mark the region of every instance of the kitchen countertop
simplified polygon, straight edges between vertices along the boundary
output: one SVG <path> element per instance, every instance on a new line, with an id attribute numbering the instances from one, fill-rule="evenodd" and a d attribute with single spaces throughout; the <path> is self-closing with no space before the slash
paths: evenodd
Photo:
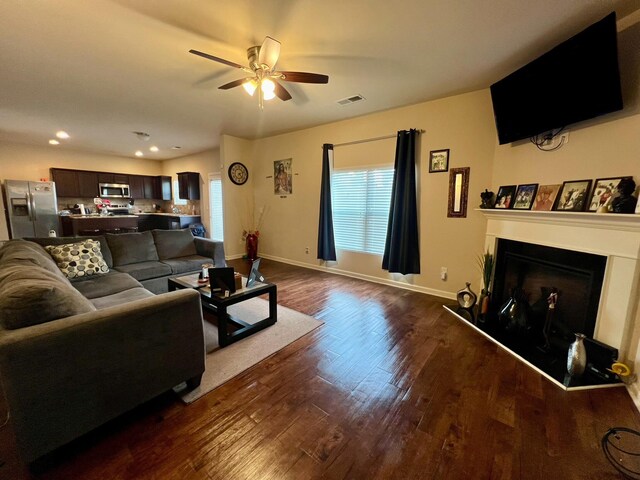
<path id="1" fill-rule="evenodd" d="M 104 216 L 99 214 L 84 214 L 86 215 L 78 214 L 72 214 L 70 215 L 64 215 L 61 217 L 67 217 L 77 219 L 98 219 L 102 218 L 104 219 L 125 218 L 136 218 L 138 215 L 108 215 Z"/>
<path id="2" fill-rule="evenodd" d="M 165 213 L 161 213 L 153 212 L 155 213 L 150 213 L 142 212 L 144 213 L 139 213 L 135 215 L 157 215 L 161 216 L 182 217 L 200 217 L 200 215 L 198 214 L 183 214 Z"/>

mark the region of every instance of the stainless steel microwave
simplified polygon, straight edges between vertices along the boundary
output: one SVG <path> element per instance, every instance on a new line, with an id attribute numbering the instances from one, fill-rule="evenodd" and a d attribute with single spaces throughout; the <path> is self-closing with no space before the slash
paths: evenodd
<path id="1" fill-rule="evenodd" d="M 99 186 L 100 197 L 105 198 L 130 198 L 130 189 L 129 185 L 123 184 L 118 184 L 100 183 Z"/>

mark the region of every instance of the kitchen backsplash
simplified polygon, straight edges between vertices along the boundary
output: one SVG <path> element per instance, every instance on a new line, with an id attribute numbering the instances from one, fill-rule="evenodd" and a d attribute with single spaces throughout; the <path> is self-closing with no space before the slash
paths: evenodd
<path id="1" fill-rule="evenodd" d="M 196 215 L 200 215 L 200 200 L 189 200 L 187 205 L 180 205 L 174 206 L 171 201 L 161 201 L 136 199 L 132 208 L 132 213 L 154 213 L 152 212 L 173 213 L 175 207 L 180 214 Z M 93 198 L 82 198 L 58 197 L 58 211 L 67 210 L 77 204 L 84 204 L 86 208 L 90 209 L 90 213 L 97 213 L 96 205 L 94 203 Z M 112 199 L 112 204 L 128 204 L 127 199 Z"/>

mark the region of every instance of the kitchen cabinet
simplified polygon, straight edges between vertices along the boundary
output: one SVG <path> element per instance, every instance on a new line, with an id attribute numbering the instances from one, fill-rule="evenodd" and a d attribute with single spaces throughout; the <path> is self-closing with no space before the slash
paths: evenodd
<path id="1" fill-rule="evenodd" d="M 52 168 L 50 170 L 52 182 L 53 180 L 56 185 L 56 195 L 59 197 L 79 197 L 78 175 L 76 170 L 72 170 Z"/>
<path id="2" fill-rule="evenodd" d="M 149 176 L 143 176 L 143 183 L 144 199 L 153 199 L 157 198 L 156 193 L 157 187 L 155 186 L 156 182 L 155 177 Z"/>
<path id="3" fill-rule="evenodd" d="M 129 184 L 129 175 L 125 174 L 116 173 L 110 172 L 98 172 L 98 183 L 119 184 Z"/>
<path id="4" fill-rule="evenodd" d="M 82 198 L 94 198 L 99 196 L 98 180 L 98 176 L 96 172 L 84 171 L 77 171 L 78 191 L 78 196 Z"/>
<path id="5" fill-rule="evenodd" d="M 176 215 L 164 213 L 153 213 L 149 214 L 138 214 L 138 231 L 146 231 L 156 229 L 161 229 L 166 230 L 187 228 L 191 224 L 201 222 L 201 217 L 197 215 Z"/>
<path id="6" fill-rule="evenodd" d="M 60 217 L 64 236 L 78 236 L 97 235 L 107 233 L 112 233 L 135 232 L 138 228 L 138 221 L 137 217 L 132 215 L 114 216 L 90 216 L 72 215 L 70 216 L 64 216 Z"/>
<path id="7" fill-rule="evenodd" d="M 144 192 L 144 177 L 139 175 L 129 175 L 130 194 L 133 199 L 145 199 Z"/>
<path id="8" fill-rule="evenodd" d="M 157 176 L 158 181 L 157 185 L 158 185 L 158 198 L 162 200 L 168 201 L 172 200 L 172 180 L 170 176 Z"/>
<path id="9" fill-rule="evenodd" d="M 179 196 L 180 199 L 193 200 L 200 200 L 200 175 L 196 172 L 178 172 Z"/>

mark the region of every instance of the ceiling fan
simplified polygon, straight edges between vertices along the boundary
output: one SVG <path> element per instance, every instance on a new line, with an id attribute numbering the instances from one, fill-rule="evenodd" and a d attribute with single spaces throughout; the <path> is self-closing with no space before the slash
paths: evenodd
<path id="1" fill-rule="evenodd" d="M 247 55 L 249 63 L 249 68 L 206 53 L 191 49 L 189 53 L 239 69 L 251 75 L 231 82 L 219 87 L 219 89 L 227 90 L 242 85 L 249 95 L 253 96 L 256 91 L 258 92 L 258 102 L 261 110 L 265 101 L 277 97 L 286 102 L 292 98 L 289 92 L 281 85 L 279 81 L 304 83 L 327 84 L 329 79 L 327 75 L 306 72 L 278 71 L 274 69 L 279 57 L 281 45 L 279 41 L 267 36 L 261 46 L 252 46 L 247 49 Z"/>

